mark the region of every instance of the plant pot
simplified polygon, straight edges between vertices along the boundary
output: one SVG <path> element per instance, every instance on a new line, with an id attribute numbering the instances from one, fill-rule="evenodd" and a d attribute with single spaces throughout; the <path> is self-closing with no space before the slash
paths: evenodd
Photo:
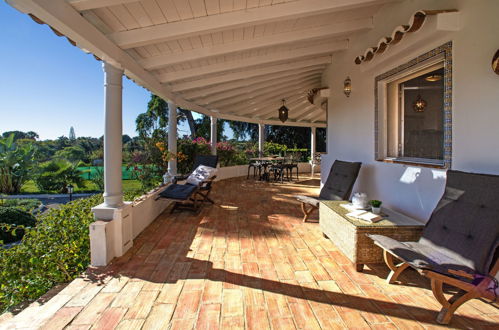
<path id="1" fill-rule="evenodd" d="M 372 213 L 375 214 L 379 215 L 381 212 L 381 207 L 372 207 Z"/>

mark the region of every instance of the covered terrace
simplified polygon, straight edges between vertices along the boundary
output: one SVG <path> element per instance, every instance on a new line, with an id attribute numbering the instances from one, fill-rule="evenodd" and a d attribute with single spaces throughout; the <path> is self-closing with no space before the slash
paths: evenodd
<path id="1" fill-rule="evenodd" d="M 445 328 L 436 323 L 435 317 L 440 307 L 432 295 L 428 281 L 412 270 L 403 274 L 398 285 L 387 284 L 385 280 L 388 270 L 384 265 L 370 265 L 361 273 L 356 272 L 351 263 L 331 241 L 323 237 L 316 223 L 302 223 L 298 202 L 292 197 L 296 194 L 317 194 L 319 181 L 318 177 L 294 183 L 271 184 L 239 178 L 216 182 L 212 197 L 218 204 L 204 208 L 198 216 L 188 212 L 161 215 L 135 239 L 133 247 L 106 267 L 91 268 L 81 278 L 77 278 L 61 291 L 45 297 L 44 303 L 36 303 L 11 319 L 0 323 L 0 328 L 89 329 L 244 329 L 426 329 Z M 473 300 L 460 309 L 452 320 L 451 327 L 461 329 L 493 329 L 499 321 L 499 310 L 493 306 L 480 300 Z"/>
<path id="2" fill-rule="evenodd" d="M 204 207 L 198 216 L 188 213 L 166 214 L 169 204 L 155 200 L 155 191 L 139 203 L 123 202 L 121 182 L 122 86 L 123 74 L 169 102 L 170 118 L 175 117 L 177 106 L 211 116 L 213 146 L 216 142 L 216 118 L 258 123 L 261 152 L 264 125 L 311 126 L 313 142 L 315 127 L 327 127 L 328 153 L 323 159 L 320 183 L 324 182 L 335 159 L 363 163 L 354 191 L 364 191 L 388 206 L 425 224 L 443 193 L 448 169 L 499 175 L 497 152 L 498 93 L 497 60 L 498 1 L 491 0 L 405 0 L 51 0 L 6 0 L 10 4 L 104 63 L 104 114 L 105 184 L 104 203 L 94 208 L 96 220 L 91 226 L 92 266 L 84 277 L 75 280 L 45 303 L 37 303 L 11 319 L 6 318 L 0 327 L 37 327 L 78 329 L 101 328 L 271 328 L 275 329 L 314 328 L 435 328 L 438 306 L 427 281 L 412 271 L 402 274 L 400 285 L 386 285 L 387 268 L 383 265 L 370 265 L 360 274 L 333 242 L 323 237 L 316 223 L 302 223 L 299 204 L 292 196 L 298 193 L 317 195 L 319 184 L 317 175 L 312 181 L 278 184 L 243 180 L 235 169 L 213 185 L 215 205 Z M 481 300 L 471 300 L 460 308 L 450 325 L 455 328 L 496 328 L 499 321 L 498 308 Z M 176 121 L 170 120 L 168 150 L 176 152 Z M 278 109 L 285 103 L 289 117 L 284 123 L 278 119 Z M 424 95 L 424 90 L 439 90 L 438 103 Z M 169 162 L 169 172 L 176 174 L 176 162 Z M 397 101 L 407 94 L 407 104 Z M 433 80 L 425 80 L 430 72 Z"/>

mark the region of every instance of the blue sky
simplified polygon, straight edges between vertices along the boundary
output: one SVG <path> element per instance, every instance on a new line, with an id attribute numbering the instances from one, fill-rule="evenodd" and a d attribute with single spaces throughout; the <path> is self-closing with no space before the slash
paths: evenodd
<path id="1" fill-rule="evenodd" d="M 41 139 L 52 139 L 64 135 L 68 135 L 70 127 L 74 127 L 77 136 L 101 136 L 103 132 L 103 77 L 102 64 L 90 55 L 69 44 L 65 38 L 57 37 L 47 26 L 37 24 L 28 16 L 19 12 L 0 0 L 0 38 L 2 46 L 0 50 L 0 133 L 11 130 L 34 131 L 38 133 Z M 123 132 L 135 137 L 135 117 L 145 111 L 151 93 L 124 77 L 123 84 Z M 180 125 L 179 135 L 189 134 L 188 126 Z"/>

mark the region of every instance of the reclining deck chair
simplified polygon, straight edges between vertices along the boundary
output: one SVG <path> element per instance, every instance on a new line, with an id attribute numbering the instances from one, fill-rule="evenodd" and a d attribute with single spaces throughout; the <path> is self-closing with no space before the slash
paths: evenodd
<path id="1" fill-rule="evenodd" d="M 449 170 L 447 174 L 447 180 L 445 192 L 425 227 L 421 239 L 417 242 L 400 242 L 382 235 L 369 235 L 377 245 L 384 249 L 384 259 L 391 271 L 387 279 L 388 283 L 393 283 L 404 269 L 411 267 L 415 269 L 422 275 L 430 278 L 433 294 L 442 307 L 437 319 L 437 323 L 448 324 L 457 308 L 470 299 L 481 297 L 496 301 L 498 292 L 497 279 L 499 268 L 498 256 L 499 252 L 499 176 L 467 173 Z M 443 293 L 443 283 L 459 288 L 459 292 L 447 300 Z M 402 263 L 395 265 L 394 257 L 400 259 Z"/>
<path id="2" fill-rule="evenodd" d="M 206 174 L 203 170 L 203 166 L 210 168 L 216 168 L 218 161 L 218 156 L 214 155 L 197 155 L 194 161 L 193 171 L 189 175 L 175 176 L 173 183 L 167 187 L 158 195 L 157 199 L 163 198 L 176 202 L 170 212 L 172 213 L 177 209 L 182 208 L 197 211 L 205 200 L 206 201 L 214 205 L 214 201 L 208 197 L 212 187 L 212 183 L 215 179 L 217 175 L 210 176 L 205 180 L 196 180 L 196 177 L 202 176 Z M 178 184 L 177 181 L 187 180 L 186 184 Z M 189 179 L 193 176 L 193 180 Z"/>
<path id="3" fill-rule="evenodd" d="M 348 162 L 339 160 L 335 160 L 332 166 L 328 177 L 320 192 L 318 199 L 310 196 L 297 195 L 296 197 L 301 203 L 302 210 L 304 215 L 303 222 L 306 222 L 311 213 L 319 207 L 319 200 L 348 200 L 352 191 L 353 186 L 357 178 L 361 166 L 361 162 Z"/>

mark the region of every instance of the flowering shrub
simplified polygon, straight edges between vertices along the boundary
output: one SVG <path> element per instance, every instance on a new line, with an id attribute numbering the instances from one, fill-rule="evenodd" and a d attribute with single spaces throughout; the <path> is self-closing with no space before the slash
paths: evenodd
<path id="1" fill-rule="evenodd" d="M 193 170 L 192 168 L 195 155 L 209 155 L 211 152 L 209 143 L 205 138 L 199 137 L 193 140 L 185 137 L 178 140 L 177 145 L 178 152 L 177 156 L 178 164 L 178 173 L 186 174 Z"/>
<path id="2" fill-rule="evenodd" d="M 217 154 L 219 158 L 219 162 L 221 167 L 234 165 L 234 157 L 236 153 L 236 151 L 233 145 L 229 142 L 218 142 L 216 146 L 217 152 Z"/>

